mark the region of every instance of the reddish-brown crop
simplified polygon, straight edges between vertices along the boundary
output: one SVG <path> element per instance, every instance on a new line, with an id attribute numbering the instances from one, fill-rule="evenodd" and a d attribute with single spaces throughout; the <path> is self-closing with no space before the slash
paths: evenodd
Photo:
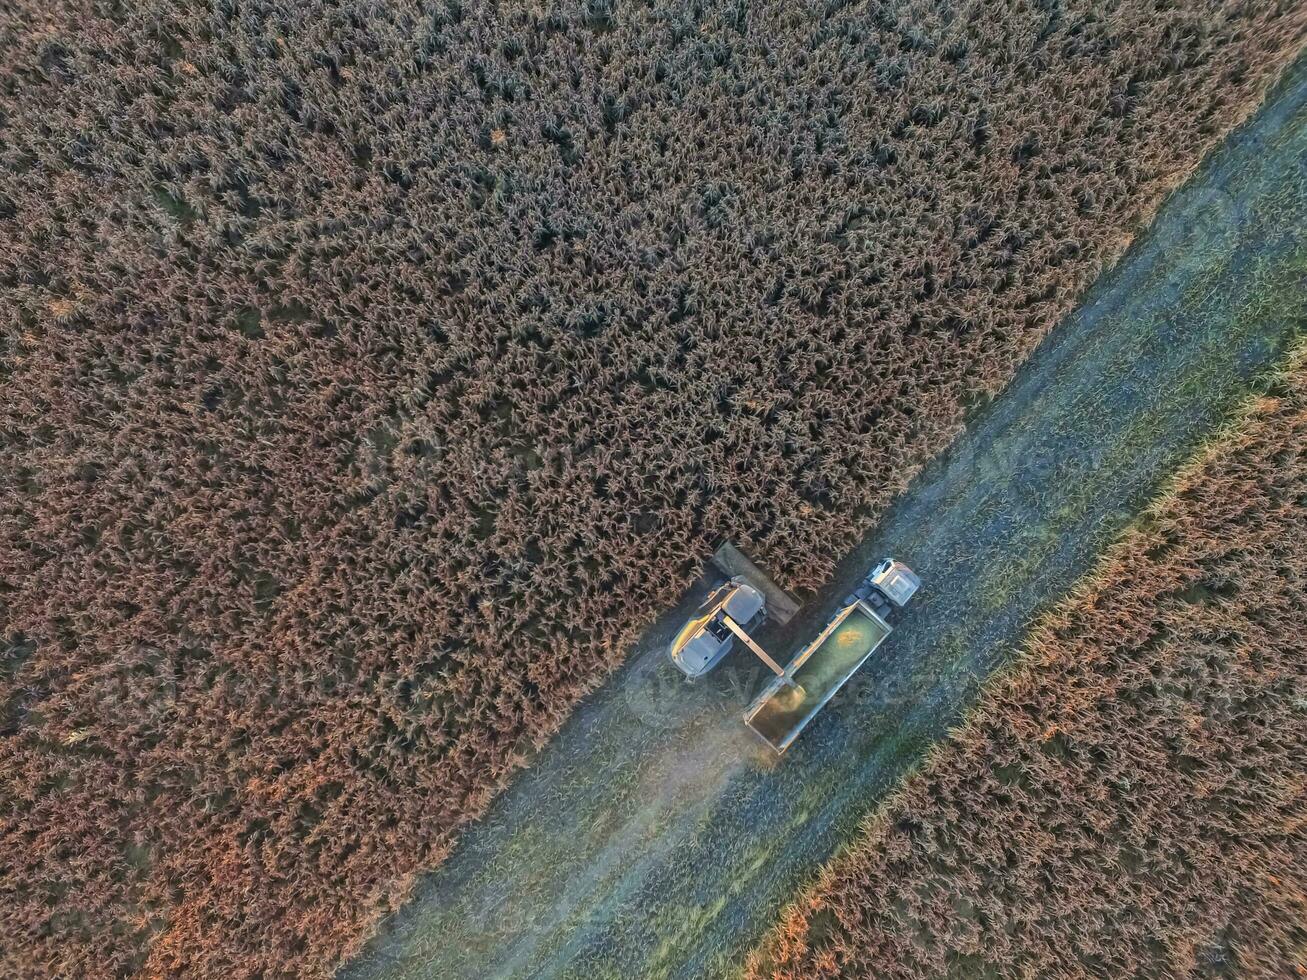
<path id="1" fill-rule="evenodd" d="M 1307 358 L 1301 355 L 1275 395 L 1258 401 L 1235 429 L 1214 442 L 1076 592 L 1037 626 L 1020 668 L 987 695 L 966 728 L 936 749 L 927 764 L 869 821 L 864 838 L 828 868 L 813 889 L 789 911 L 750 964 L 753 978 L 1004 976 L 1210 976 L 1289 977 L 1307 973 L 1307 574 Z"/>
<path id="2" fill-rule="evenodd" d="M 21 976 L 319 974 L 350 952 L 584 692 L 606 675 L 640 627 L 675 598 L 719 539 L 734 537 L 799 590 L 824 580 L 852 530 L 866 527 L 957 429 L 968 404 L 993 391 L 1213 143 L 1252 108 L 1303 37 L 1300 0 L 948 0 L 807 4 L 509 4 L 256 0 L 20 0 L 0 6 L 0 496 L 0 972 Z"/>

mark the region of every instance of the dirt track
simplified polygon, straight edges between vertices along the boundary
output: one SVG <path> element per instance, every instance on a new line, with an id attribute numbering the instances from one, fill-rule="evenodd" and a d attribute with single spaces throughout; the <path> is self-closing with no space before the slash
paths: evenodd
<path id="1" fill-rule="evenodd" d="M 662 619 L 612 681 L 586 703 L 405 908 L 343 974 L 349 978 L 617 976 L 704 976 L 725 973 L 773 920 L 781 907 L 943 730 L 956 722 L 986 676 L 1006 662 L 1031 618 L 1068 588 L 1173 470 L 1257 382 L 1307 320 L 1307 62 L 1300 62 L 1266 108 L 1169 201 L 1152 229 L 1038 350 L 1006 393 L 978 415 L 948 456 L 924 473 L 871 537 L 855 545 L 829 590 L 808 602 L 784 636 L 763 634 L 763 644 L 787 656 L 878 557 L 893 553 L 922 573 L 924 590 L 877 658 L 777 764 L 741 725 L 739 715 L 763 676 L 738 651 L 708 684 L 683 685 L 662 652 L 681 611 Z"/>

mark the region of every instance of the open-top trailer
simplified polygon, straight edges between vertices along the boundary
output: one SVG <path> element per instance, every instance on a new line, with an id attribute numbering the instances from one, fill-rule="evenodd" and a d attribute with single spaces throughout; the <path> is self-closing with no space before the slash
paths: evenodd
<path id="1" fill-rule="evenodd" d="M 907 565 L 889 558 L 879 564 L 842 603 L 824 627 L 784 668 L 748 635 L 770 615 L 782 622 L 790 620 L 798 606 L 734 548 L 725 544 L 713 561 L 733 577 L 713 591 L 677 634 L 668 650 L 673 663 L 691 679 L 707 673 L 729 653 L 737 638 L 766 664 L 775 676 L 745 712 L 744 722 L 777 753 L 784 753 L 801 732 L 893 631 L 888 619 L 911 600 L 921 582 Z"/>

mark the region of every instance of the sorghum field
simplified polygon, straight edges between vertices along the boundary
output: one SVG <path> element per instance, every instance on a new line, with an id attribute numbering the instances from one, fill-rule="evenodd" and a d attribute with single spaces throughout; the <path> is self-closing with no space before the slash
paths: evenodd
<path id="1" fill-rule="evenodd" d="M 752 978 L 1007 976 L 1205 976 L 1290 977 L 1307 973 L 1307 460 L 1307 359 L 1302 351 L 1271 395 L 1257 401 L 1235 427 L 1212 443 L 1074 594 L 1038 624 L 1020 667 L 986 696 L 965 728 L 935 749 L 928 761 L 867 824 L 865 837 L 829 866 L 817 884 L 789 911 L 751 962 Z"/>
<path id="2" fill-rule="evenodd" d="M 1302 42 L 1307 10 L 1299 0 L 1035 0 L 833 3 L 483 5 L 349 2 L 18 2 L 0 8 L 0 553 L 0 972 L 17 976 L 325 974 L 350 953 L 587 690 L 600 682 L 644 624 L 677 597 L 721 538 L 733 537 L 800 591 L 824 580 L 851 529 L 865 529 L 1016 366 L 1212 145 L 1251 110 Z"/>

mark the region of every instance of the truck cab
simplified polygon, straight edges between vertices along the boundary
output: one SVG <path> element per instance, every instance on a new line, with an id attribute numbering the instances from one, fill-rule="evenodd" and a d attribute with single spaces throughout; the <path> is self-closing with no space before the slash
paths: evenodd
<path id="1" fill-rule="evenodd" d="M 920 578 L 904 563 L 891 559 L 886 559 L 879 564 L 863 581 L 848 601 L 860 599 L 882 613 L 906 607 L 920 587 Z"/>

